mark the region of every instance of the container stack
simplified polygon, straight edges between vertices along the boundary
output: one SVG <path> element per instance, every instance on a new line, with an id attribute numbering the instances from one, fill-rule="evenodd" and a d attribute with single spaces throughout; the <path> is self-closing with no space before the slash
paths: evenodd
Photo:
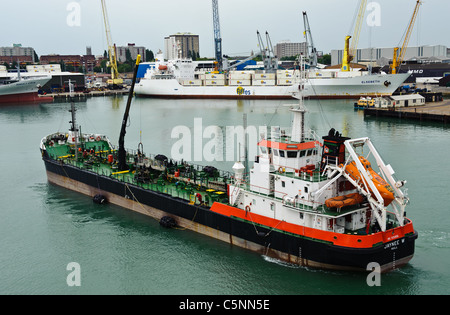
<path id="1" fill-rule="evenodd" d="M 205 86 L 221 86 L 225 85 L 225 74 L 219 73 L 206 73 L 204 83 L 205 81 Z"/>
<path id="2" fill-rule="evenodd" d="M 233 71 L 229 73 L 229 85 L 232 86 L 238 86 L 243 85 L 247 86 L 251 85 L 253 71 Z"/>
<path id="3" fill-rule="evenodd" d="M 252 77 L 252 84 L 255 86 L 274 86 L 276 83 L 276 74 L 274 73 L 255 73 Z"/>

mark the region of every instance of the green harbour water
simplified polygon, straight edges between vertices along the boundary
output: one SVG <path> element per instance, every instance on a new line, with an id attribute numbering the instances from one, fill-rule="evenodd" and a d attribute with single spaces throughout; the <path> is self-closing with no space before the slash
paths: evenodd
<path id="1" fill-rule="evenodd" d="M 162 228 L 157 221 L 110 204 L 98 206 L 89 197 L 48 184 L 39 149 L 40 138 L 55 132 L 68 130 L 70 117 L 68 103 L 0 106 L 1 161 L 0 278 L 0 294 L 68 294 L 223 295 L 321 295 L 344 294 L 407 295 L 450 294 L 450 216 L 450 168 L 446 162 L 450 153 L 450 128 L 440 124 L 401 120 L 364 118 L 362 112 L 353 110 L 353 101 L 332 100 L 322 101 L 305 101 L 307 108 L 306 125 L 322 137 L 332 127 L 349 137 L 369 137 L 387 163 L 392 165 L 398 179 L 406 180 L 410 202 L 406 212 L 419 234 L 414 258 L 402 268 L 381 276 L 381 286 L 369 286 L 366 281 L 368 274 L 318 270 L 290 265 L 189 231 Z M 136 149 L 141 139 L 146 153 L 170 155 L 176 139 L 171 136 L 177 126 L 185 126 L 194 133 L 200 118 L 203 132 L 209 125 L 221 127 L 242 125 L 243 114 L 247 114 L 247 126 L 276 125 L 290 127 L 291 114 L 287 105 L 296 101 L 174 100 L 137 98 L 133 100 L 125 142 L 128 149 Z M 109 136 L 113 144 L 117 144 L 127 97 L 96 97 L 77 103 L 77 118 L 83 132 L 101 133 Z M 71 271 L 66 268 L 71 261 L 80 264 L 81 286 L 69 286 L 66 279 Z M 233 161 L 193 161 L 231 171 Z M 210 139 L 201 140 L 206 145 Z M 233 150 L 225 145 L 224 150 Z"/>

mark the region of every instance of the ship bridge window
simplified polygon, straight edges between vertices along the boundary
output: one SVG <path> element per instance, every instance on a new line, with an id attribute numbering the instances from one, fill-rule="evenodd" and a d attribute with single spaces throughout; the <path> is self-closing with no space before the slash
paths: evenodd
<path id="1" fill-rule="evenodd" d="M 300 150 L 300 157 L 304 157 L 305 156 L 307 151 L 306 150 L 302 150 L 301 152 Z"/>
<path id="2" fill-rule="evenodd" d="M 287 157 L 290 158 L 296 158 L 297 156 L 298 151 L 287 151 Z"/>
<path id="3" fill-rule="evenodd" d="M 278 150 L 277 149 L 273 149 L 273 154 L 276 156 L 278 156 Z"/>
<path id="4" fill-rule="evenodd" d="M 262 154 L 266 154 L 267 153 L 267 149 L 264 147 L 260 147 L 261 152 Z"/>
<path id="5" fill-rule="evenodd" d="M 285 151 L 283 150 L 279 150 L 279 153 L 280 157 L 285 157 Z"/>

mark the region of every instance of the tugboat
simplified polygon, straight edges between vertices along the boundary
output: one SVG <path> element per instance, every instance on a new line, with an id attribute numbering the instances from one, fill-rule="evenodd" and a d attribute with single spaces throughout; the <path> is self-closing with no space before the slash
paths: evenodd
<path id="1" fill-rule="evenodd" d="M 305 108 L 301 102 L 292 107 L 293 120 L 292 135 L 278 129 L 258 142 L 259 153 L 247 177 L 245 165 L 238 160 L 230 172 L 221 171 L 212 166 L 199 166 L 173 160 L 162 155 L 145 155 L 141 142 L 137 151 L 126 151 L 124 147 L 126 128 L 137 71 L 138 59 L 121 129 L 118 150 L 109 140 L 106 135 L 82 133 L 76 123 L 76 110 L 73 104 L 71 110 L 72 118 L 69 132 L 51 134 L 41 139 L 40 148 L 49 182 L 91 196 L 96 203 L 109 202 L 157 219 L 165 227 L 181 227 L 272 257 L 298 265 L 326 269 L 365 271 L 369 264 L 378 263 L 382 272 L 390 271 L 408 263 L 413 256 L 417 234 L 410 219 L 405 217 L 405 209 L 409 200 L 402 188 L 406 182 L 394 179 L 394 170 L 390 165 L 386 165 L 369 138 L 349 139 L 333 129 L 320 140 L 313 132 L 304 132 Z"/>

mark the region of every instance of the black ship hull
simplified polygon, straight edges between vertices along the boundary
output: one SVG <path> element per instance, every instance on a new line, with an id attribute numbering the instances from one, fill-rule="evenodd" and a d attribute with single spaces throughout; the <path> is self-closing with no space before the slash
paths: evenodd
<path id="1" fill-rule="evenodd" d="M 44 152 L 43 157 L 49 182 L 93 197 L 98 194 L 102 194 L 110 202 L 120 206 L 159 219 L 169 216 L 174 219 L 178 226 L 254 251 L 261 254 L 299 265 L 326 269 L 366 271 L 368 264 L 374 262 L 379 264 L 382 272 L 388 271 L 404 265 L 414 256 L 414 244 L 418 234 L 409 235 L 391 242 L 366 249 L 336 246 L 331 243 L 317 239 L 313 239 L 263 226 L 256 227 L 251 221 L 238 219 L 211 211 L 209 207 L 192 204 L 185 200 L 142 188 L 133 184 L 123 182 L 111 177 L 105 176 L 56 161 L 48 158 Z"/>

